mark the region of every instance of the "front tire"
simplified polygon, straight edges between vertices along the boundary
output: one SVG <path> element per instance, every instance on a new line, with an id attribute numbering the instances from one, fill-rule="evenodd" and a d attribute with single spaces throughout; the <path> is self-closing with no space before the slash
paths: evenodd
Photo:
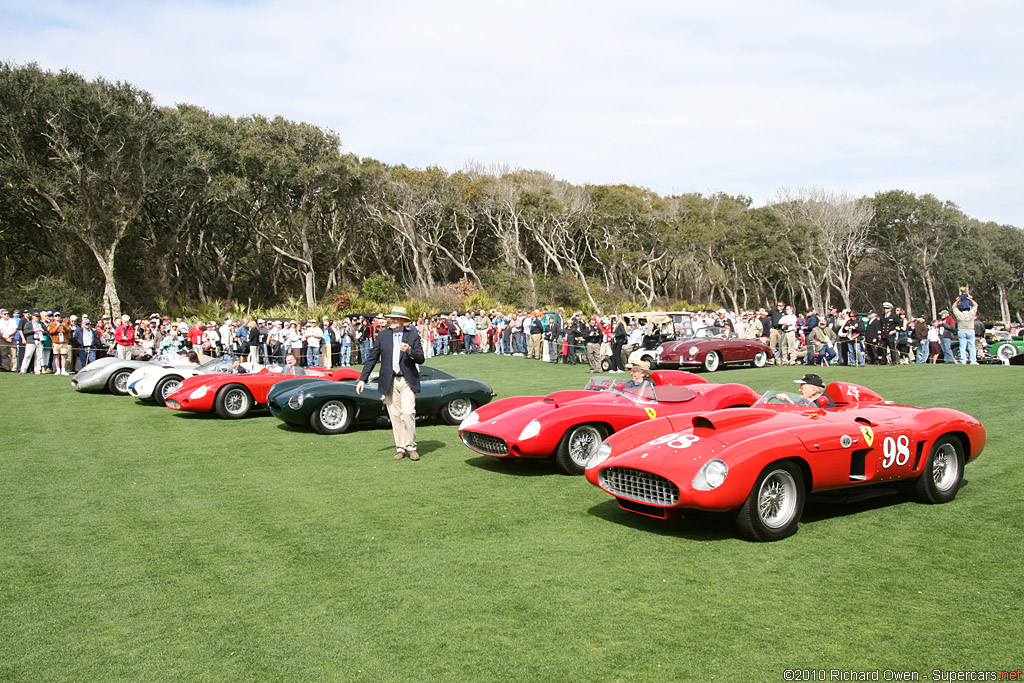
<path id="1" fill-rule="evenodd" d="M 326 435 L 340 434 L 346 431 L 351 424 L 354 416 L 354 410 L 350 404 L 342 400 L 332 399 L 323 403 L 314 410 L 310 417 L 310 424 L 316 432 Z"/>
<path id="2" fill-rule="evenodd" d="M 915 485 L 916 498 L 923 503 L 938 504 L 950 502 L 954 499 L 962 482 L 965 460 L 962 443 L 956 438 L 946 435 L 937 440 L 933 446 L 920 476 Z"/>
<path id="3" fill-rule="evenodd" d="M 237 419 L 245 417 L 250 411 L 253 405 L 253 399 L 246 388 L 238 384 L 232 384 L 223 388 L 218 394 L 215 403 L 215 409 L 219 416 L 226 419 Z"/>
<path id="4" fill-rule="evenodd" d="M 474 404 L 472 400 L 464 397 L 458 397 L 450 400 L 441 408 L 441 418 L 446 424 L 453 425 L 459 425 L 464 419 L 470 415 L 475 408 Z"/>
<path id="5" fill-rule="evenodd" d="M 181 377 L 172 375 L 161 379 L 154 388 L 151 399 L 154 403 L 160 406 L 166 406 L 166 399 L 180 387 L 182 381 Z"/>
<path id="6" fill-rule="evenodd" d="M 1008 363 L 1010 359 L 1017 355 L 1017 349 L 1010 343 L 1005 343 L 998 348 L 996 354 L 999 360 L 1005 363 Z"/>
<path id="7" fill-rule="evenodd" d="M 790 461 L 780 461 L 767 466 L 758 477 L 746 501 L 736 514 L 736 524 L 741 534 L 751 541 L 778 541 L 795 533 L 804 508 L 805 496 L 803 474 L 798 466 Z"/>
<path id="8" fill-rule="evenodd" d="M 556 464 L 563 473 L 571 475 L 580 475 L 584 473 L 586 464 L 590 457 L 609 433 L 608 429 L 602 425 L 592 424 L 583 424 L 572 427 L 564 436 L 558 447 L 555 458 Z"/>
<path id="9" fill-rule="evenodd" d="M 603 358 L 601 361 L 601 368 L 602 372 L 609 372 L 611 369 L 611 362 L 609 358 Z"/>
<path id="10" fill-rule="evenodd" d="M 128 369 L 120 369 L 111 374 L 107 383 L 107 387 L 110 392 L 115 395 L 123 396 L 128 394 L 128 384 L 127 382 L 132 370 Z"/>
<path id="11" fill-rule="evenodd" d="M 715 372 L 721 367 L 721 357 L 716 351 L 711 351 L 705 357 L 703 365 L 705 370 L 709 372 Z"/>
<path id="12" fill-rule="evenodd" d="M 767 362 L 767 354 L 763 351 L 759 351 L 754 357 L 752 363 L 753 367 L 758 368 L 762 368 L 766 366 Z"/>

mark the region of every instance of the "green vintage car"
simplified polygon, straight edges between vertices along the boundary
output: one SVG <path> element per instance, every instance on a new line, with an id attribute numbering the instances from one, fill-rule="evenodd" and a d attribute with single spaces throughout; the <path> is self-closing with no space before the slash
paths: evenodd
<path id="1" fill-rule="evenodd" d="M 1024 353 L 1024 339 L 1020 336 L 1013 337 L 1008 331 L 1002 330 L 987 330 L 985 334 L 985 340 L 986 344 L 985 349 L 986 354 L 1004 363 L 1009 362 L 1009 359 L 1019 354 Z"/>
<path id="2" fill-rule="evenodd" d="M 338 434 L 346 431 L 355 423 L 371 423 L 388 424 L 387 411 L 377 387 L 375 373 L 367 383 L 362 395 L 356 393 L 357 380 L 329 381 L 306 377 L 286 380 L 276 384 L 268 395 L 268 406 L 274 416 L 292 425 L 299 426 L 309 425 L 320 434 Z M 496 395 L 489 385 L 477 380 L 458 378 L 432 367 L 420 366 L 421 390 L 416 397 L 416 419 L 435 418 L 456 426 L 476 408 L 489 402 Z"/>

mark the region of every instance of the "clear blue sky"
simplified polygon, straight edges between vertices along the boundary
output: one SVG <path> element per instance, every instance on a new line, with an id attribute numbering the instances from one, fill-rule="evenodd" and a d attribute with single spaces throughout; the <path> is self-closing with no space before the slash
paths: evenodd
<path id="1" fill-rule="evenodd" d="M 7 0 L 0 5 L 0 59 L 128 82 L 151 92 L 160 104 L 191 103 L 219 114 L 283 116 L 336 130 L 348 152 L 417 167 L 436 165 L 455 170 L 470 162 L 541 169 L 575 183 L 624 183 L 648 187 L 661 194 L 695 191 L 746 194 L 762 205 L 783 188 L 817 187 L 858 195 L 898 188 L 954 201 L 970 216 L 1024 227 L 1024 40 L 1024 2 L 947 2 L 721 1 L 561 2 L 454 0 L 366 2 L 304 0 L 143 2 Z"/>

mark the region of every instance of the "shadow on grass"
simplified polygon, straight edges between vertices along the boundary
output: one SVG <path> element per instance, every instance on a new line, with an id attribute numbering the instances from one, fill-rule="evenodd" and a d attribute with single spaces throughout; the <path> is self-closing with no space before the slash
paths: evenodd
<path id="1" fill-rule="evenodd" d="M 164 407 L 167 410 L 174 413 L 178 419 L 189 420 L 215 420 L 222 421 L 226 423 L 243 421 L 255 418 L 269 417 L 271 415 L 268 408 L 263 407 L 258 407 L 251 409 L 249 413 L 243 417 L 230 419 L 221 418 L 217 412 L 213 410 L 204 412 L 178 410 L 174 410 Z"/>
<path id="2" fill-rule="evenodd" d="M 693 540 L 707 541 L 740 538 L 734 522 L 733 512 L 718 513 L 687 509 L 680 518 L 658 519 L 622 510 L 613 499 L 590 507 L 589 513 L 604 520 L 639 530 L 666 536 L 677 536 Z M 830 497 L 816 497 L 806 503 L 800 523 L 804 525 L 901 505 L 918 505 L 909 490 L 892 488 L 866 499 L 847 501 L 840 496 Z M 969 482 L 964 479 L 961 489 Z"/>
<path id="3" fill-rule="evenodd" d="M 495 458 L 484 456 L 468 458 L 465 462 L 469 465 L 490 472 L 512 476 L 537 476 L 554 475 L 563 476 L 551 460 L 511 458 Z"/>
<path id="4" fill-rule="evenodd" d="M 735 539 L 737 535 L 731 515 L 698 511 L 686 511 L 681 518 L 658 519 L 622 510 L 613 499 L 593 506 L 587 512 L 607 521 L 639 530 L 666 536 L 673 536 L 702 541 L 715 541 Z"/>

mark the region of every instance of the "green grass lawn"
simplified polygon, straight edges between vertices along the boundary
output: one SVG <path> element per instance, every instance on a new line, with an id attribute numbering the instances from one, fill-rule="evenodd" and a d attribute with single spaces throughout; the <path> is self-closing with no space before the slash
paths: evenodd
<path id="1" fill-rule="evenodd" d="M 729 518 L 704 514 L 666 523 L 620 511 L 612 498 L 580 477 L 563 476 L 549 463 L 504 463 L 474 454 L 460 443 L 456 428 L 432 423 L 417 429 L 422 462 L 394 461 L 390 429 L 363 429 L 333 438 L 291 429 L 265 413 L 238 422 L 178 413 L 120 397 L 75 393 L 66 378 L 0 374 L 0 680 L 416 680 L 689 680 L 782 681 L 784 669 L 1017 670 L 1024 660 L 1024 606 L 1020 387 L 1024 371 L 1015 367 L 912 366 L 893 368 L 823 368 L 823 378 L 857 381 L 900 403 L 957 408 L 979 417 L 989 430 L 986 451 L 966 469 L 967 484 L 951 504 L 930 507 L 893 497 L 840 506 L 810 503 L 796 536 L 765 545 L 740 540 Z M 553 366 L 519 358 L 458 356 L 436 360 L 437 368 L 488 382 L 503 396 L 581 387 L 589 375 L 584 367 Z M 710 379 L 748 384 L 758 390 L 791 386 L 803 368 L 724 370 Z"/>

